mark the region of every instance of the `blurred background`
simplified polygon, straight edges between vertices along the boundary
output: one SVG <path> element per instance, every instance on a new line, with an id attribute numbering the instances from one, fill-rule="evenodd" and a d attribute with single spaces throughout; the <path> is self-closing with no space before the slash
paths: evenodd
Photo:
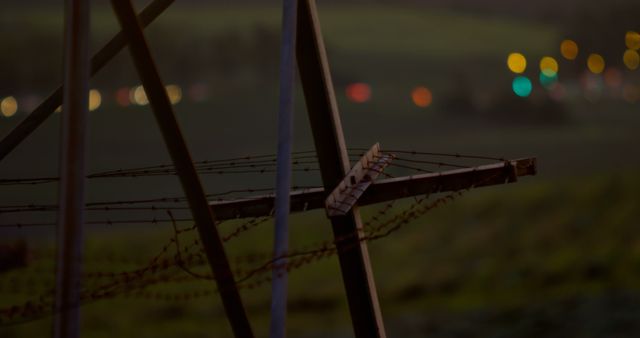
<path id="1" fill-rule="evenodd" d="M 388 238 L 370 244 L 372 263 L 389 337 L 636 337 L 640 332 L 640 197 L 640 136 L 640 26 L 638 1 L 549 1 L 516 2 L 500 0 L 320 1 L 318 8 L 347 143 L 352 148 L 367 148 L 377 141 L 386 149 L 472 154 L 506 158 L 538 157 L 538 174 L 515 184 L 476 189 L 408 224 Z M 177 1 L 144 31 L 195 161 L 275 154 L 281 4 L 276 1 Z M 0 135 L 5 136 L 62 82 L 63 1 L 3 0 L 0 21 Z M 124 51 L 91 80 L 88 167 L 89 173 L 171 163 L 128 53 Z M 82 333 L 88 337 L 180 337 L 231 336 L 217 295 L 207 295 L 178 303 L 164 299 L 113 298 L 83 306 Z M 337 260 L 331 257 L 291 273 L 289 332 L 291 337 L 350 337 L 352 331 Z M 0 271 L 0 308 L 12 307 L 52 288 L 55 227 L 0 227 L 0 243 L 6 252 L 22 252 L 19 267 Z M 86 231 L 87 271 L 120 271 L 148 261 L 172 236 L 171 224 L 91 225 Z M 55 114 L 0 164 L 0 179 L 55 177 L 58 172 L 60 114 Z M 181 196 L 176 177 L 89 180 L 87 200 L 94 201 Z M 57 184 L 2 185 L 0 205 L 56 204 Z M 275 174 L 268 172 L 249 175 L 206 174 L 202 177 L 207 193 L 274 185 Z M 332 236 L 322 212 L 292 216 L 292 247 Z M 108 2 L 92 1 L 91 50 L 96 51 L 119 30 Z M 256 331 L 263 337 L 268 327 L 268 284 L 242 292 Z M 271 225 L 247 233 L 227 247 L 232 255 L 271 248 Z M 314 150 L 300 86 L 296 98 L 295 151 Z M 46 317 L 18 325 L 0 325 L 1 337 L 48 336 L 52 318 Z M 55 213 L 0 213 L 0 224 L 55 222 Z M 294 174 L 294 185 L 320 185 L 318 172 L 303 170 Z M 166 293 L 208 288 L 209 282 L 160 285 Z M 376 206 L 364 210 L 365 215 L 376 214 Z M 140 10 L 146 1 L 134 1 Z"/>

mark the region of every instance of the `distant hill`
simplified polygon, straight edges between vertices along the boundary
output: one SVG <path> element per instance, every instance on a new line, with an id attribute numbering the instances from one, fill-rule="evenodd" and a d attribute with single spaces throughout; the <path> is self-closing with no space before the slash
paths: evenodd
<path id="1" fill-rule="evenodd" d="M 359 3 L 364 5 L 373 4 L 418 5 L 432 6 L 442 8 L 486 14 L 498 14 L 525 17 L 535 17 L 543 19 L 550 19 L 569 16 L 575 11 L 593 4 L 598 4 L 603 7 L 602 2 L 595 0 L 539 0 L 535 1 L 485 0 L 480 1 L 476 0 L 318 0 L 318 4 L 327 3 Z M 217 3 L 224 4 L 264 4 L 265 0 L 177 0 L 176 3 L 207 4 Z M 4 4 L 24 6 L 45 5 L 63 5 L 64 0 L 30 0 L 26 2 L 22 0 L 3 0 Z M 607 2 L 607 6 L 619 3 L 630 3 L 634 0 L 613 0 Z M 134 2 L 141 5 L 151 0 L 134 0 Z M 273 0 L 268 2 L 275 5 L 280 2 Z"/>

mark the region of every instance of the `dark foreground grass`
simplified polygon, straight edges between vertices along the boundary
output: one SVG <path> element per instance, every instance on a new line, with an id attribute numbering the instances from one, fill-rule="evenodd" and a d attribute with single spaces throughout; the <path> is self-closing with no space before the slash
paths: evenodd
<path id="1" fill-rule="evenodd" d="M 640 177 L 633 172 L 576 178 L 566 181 L 529 178 L 519 184 L 471 191 L 451 204 L 434 210 L 388 237 L 370 244 L 373 267 L 389 333 L 393 336 L 476 337 L 534 337 L 536 333 L 555 338 L 562 333 L 577 337 L 607 337 L 613 332 L 618 337 L 634 337 L 638 332 L 638 287 L 640 280 L 640 234 L 637 229 Z M 226 337 L 231 335 L 216 295 L 183 302 L 121 298 L 96 302 L 83 307 L 83 335 L 91 337 Z M 349 336 L 349 319 L 336 258 L 332 257 L 292 272 L 291 279 L 289 328 L 292 337 Z M 170 239 L 172 231 L 168 225 L 151 229 L 119 230 L 95 229 L 88 234 L 86 271 L 120 271 L 142 265 Z M 30 299 L 53 282 L 50 260 L 35 258 L 29 267 L 3 275 L 0 279 L 2 306 Z M 329 227 L 320 212 L 293 218 L 293 247 L 301 247 L 330 237 Z M 265 224 L 228 243 L 227 248 L 232 256 L 254 252 L 268 252 L 271 245 L 271 224 Z M 243 291 L 243 297 L 256 331 L 263 337 L 268 326 L 269 288 L 266 284 L 259 288 Z M 1 329 L 2 337 L 35 337 L 48 335 L 51 321 L 47 318 L 27 324 Z M 172 294 L 212 289 L 210 281 L 191 281 L 154 286 L 149 291 Z M 407 200 L 396 205 L 396 212 L 409 205 Z M 363 210 L 366 219 L 376 207 Z M 232 228 L 234 224 L 222 224 L 222 231 Z M 27 290 L 27 295 L 12 291 Z M 52 251 L 34 247 L 39 252 Z M 205 266 L 195 268 L 205 272 Z"/>

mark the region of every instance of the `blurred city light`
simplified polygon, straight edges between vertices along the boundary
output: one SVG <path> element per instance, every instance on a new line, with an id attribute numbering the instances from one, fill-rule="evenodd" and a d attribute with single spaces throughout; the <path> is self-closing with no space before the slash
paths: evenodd
<path id="1" fill-rule="evenodd" d="M 544 87 L 548 89 L 558 81 L 558 74 L 556 73 L 547 72 L 541 71 L 539 77 L 540 84 Z"/>
<path id="2" fill-rule="evenodd" d="M 147 105 L 149 102 L 144 89 L 142 85 L 134 87 L 130 92 L 129 97 L 129 98 L 131 102 L 137 105 L 144 106 L 142 105 Z"/>
<path id="3" fill-rule="evenodd" d="M 629 50 L 626 50 L 623 56 L 623 60 L 625 65 L 628 69 L 633 70 L 637 69 L 640 64 L 640 56 L 637 51 L 632 49 L 627 49 Z"/>
<path id="4" fill-rule="evenodd" d="M 117 104 L 123 107 L 125 107 L 129 106 L 131 102 L 130 97 L 130 89 L 127 87 L 122 87 L 117 90 L 115 95 L 115 99 Z"/>
<path id="5" fill-rule="evenodd" d="M 353 102 L 359 103 L 363 103 L 369 101 L 371 97 L 371 89 L 369 85 L 365 83 L 354 83 L 346 86 L 346 95 L 349 100 Z"/>
<path id="6" fill-rule="evenodd" d="M 180 102 L 182 98 L 182 90 L 179 86 L 175 85 L 167 85 L 166 88 L 167 94 L 171 103 L 175 105 L 176 104 Z"/>
<path id="7" fill-rule="evenodd" d="M 577 56 L 579 51 L 578 46 L 576 42 L 572 40 L 565 40 L 561 42 L 560 49 L 562 55 L 565 59 L 570 60 L 575 60 Z"/>
<path id="8" fill-rule="evenodd" d="M 607 86 L 613 88 L 618 88 L 622 85 L 623 79 L 622 73 L 616 68 L 608 68 L 604 73 L 604 81 Z"/>
<path id="9" fill-rule="evenodd" d="M 597 54 L 590 54 L 587 61 L 587 66 L 590 71 L 595 74 L 599 74 L 603 72 L 605 68 L 605 61 L 603 57 L 601 55 Z"/>
<path id="10" fill-rule="evenodd" d="M 412 92 L 411 96 L 413 101 L 416 106 L 423 108 L 425 108 L 431 105 L 433 97 L 432 98 L 432 93 L 428 88 L 421 86 L 415 88 Z"/>
<path id="11" fill-rule="evenodd" d="M 531 94 L 532 90 L 532 83 L 529 78 L 528 78 L 524 76 L 518 76 L 513 80 L 512 87 L 513 90 L 516 95 L 522 97 L 527 97 Z"/>
<path id="12" fill-rule="evenodd" d="M 207 100 L 209 96 L 209 86 L 205 83 L 196 83 L 192 85 L 191 85 L 188 90 L 188 97 L 193 101 L 197 102 L 201 102 Z"/>
<path id="13" fill-rule="evenodd" d="M 7 96 L 9 97 L 6 97 L 0 101 L 0 111 L 4 117 L 10 117 L 16 114 L 16 113 L 18 109 L 18 103 L 16 99 L 12 96 Z"/>
<path id="14" fill-rule="evenodd" d="M 559 67 L 557 61 L 552 57 L 546 56 L 541 59 L 540 64 L 540 69 L 542 73 L 546 76 L 550 78 L 557 74 L 559 70 Z"/>
<path id="15" fill-rule="evenodd" d="M 565 86 L 557 82 L 554 82 L 549 88 L 549 95 L 553 100 L 557 101 L 561 101 L 566 97 L 567 93 Z"/>
<path id="16" fill-rule="evenodd" d="M 35 94 L 29 94 L 19 99 L 20 101 L 20 107 L 22 111 L 30 112 L 37 108 L 40 103 L 41 103 L 42 99 L 39 95 Z"/>
<path id="17" fill-rule="evenodd" d="M 101 104 L 102 101 L 102 97 L 100 93 L 97 89 L 91 89 L 89 92 L 89 98 L 88 96 L 89 104 L 89 111 L 93 111 L 99 108 Z"/>
<path id="18" fill-rule="evenodd" d="M 635 31 L 628 31 L 626 34 L 625 39 L 626 47 L 632 50 L 636 50 L 640 49 L 640 33 L 639 33 Z"/>
<path id="19" fill-rule="evenodd" d="M 603 77 L 589 71 L 585 71 L 582 75 L 580 79 L 580 85 L 581 83 L 583 97 L 589 102 L 594 103 L 599 100 L 603 93 L 604 85 Z"/>
<path id="20" fill-rule="evenodd" d="M 527 63 L 526 59 L 524 55 L 520 53 L 510 53 L 507 59 L 507 65 L 509 69 L 513 72 L 517 74 L 519 74 L 523 73 L 526 69 Z"/>

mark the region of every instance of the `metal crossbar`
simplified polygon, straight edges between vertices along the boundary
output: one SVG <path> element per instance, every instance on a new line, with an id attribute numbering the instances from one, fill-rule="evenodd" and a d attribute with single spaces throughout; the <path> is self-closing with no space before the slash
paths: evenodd
<path id="1" fill-rule="evenodd" d="M 535 175 L 537 171 L 535 158 L 528 158 L 470 168 L 451 170 L 438 173 L 433 173 L 378 180 L 372 184 L 358 201 L 358 205 L 363 206 L 408 197 L 432 194 L 469 188 L 495 185 L 514 182 L 518 177 Z M 266 216 L 271 214 L 274 206 L 274 194 L 268 194 L 250 198 L 225 201 L 211 201 L 210 205 L 219 220 Z M 325 188 L 311 188 L 291 192 L 291 209 L 293 213 L 325 208 Z"/>

